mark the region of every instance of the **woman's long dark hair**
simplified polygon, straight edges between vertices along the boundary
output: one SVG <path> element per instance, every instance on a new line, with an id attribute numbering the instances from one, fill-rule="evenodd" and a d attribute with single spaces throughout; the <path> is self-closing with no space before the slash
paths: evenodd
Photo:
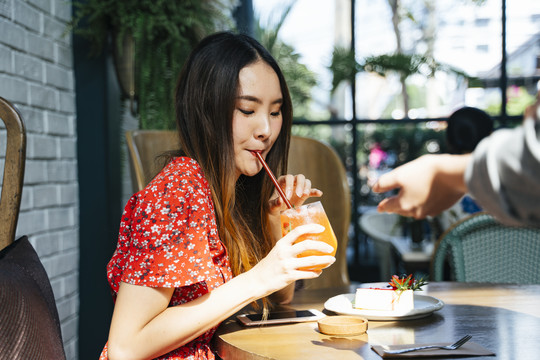
<path id="1" fill-rule="evenodd" d="M 292 105 L 288 89 L 282 73 L 277 63 L 268 51 L 259 43 L 249 36 L 227 32 L 221 32 L 209 36 L 202 40 L 193 51 L 184 66 L 177 85 L 175 101 L 178 132 L 183 153 L 199 163 L 209 183 L 213 198 L 220 237 L 227 249 L 233 274 L 237 275 L 251 268 L 271 250 L 274 240 L 268 224 L 269 201 L 274 189 L 272 183 L 263 171 L 252 177 L 242 176 L 236 181 L 236 171 L 233 144 L 232 119 L 239 90 L 239 74 L 241 69 L 261 60 L 273 68 L 279 79 L 283 101 L 281 109 L 283 121 L 281 131 L 275 143 L 266 158 L 268 164 L 275 174 L 283 174 L 286 169 L 292 118 Z"/>

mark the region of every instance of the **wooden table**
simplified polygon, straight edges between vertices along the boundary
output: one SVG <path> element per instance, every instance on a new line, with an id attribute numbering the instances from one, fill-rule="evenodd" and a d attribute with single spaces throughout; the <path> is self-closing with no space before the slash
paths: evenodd
<path id="1" fill-rule="evenodd" d="M 399 321 L 369 321 L 369 328 L 367 334 L 348 337 L 327 336 L 319 332 L 316 322 L 246 328 L 239 325 L 233 317 L 221 325 L 214 339 L 214 346 L 222 360 L 273 359 L 291 360 L 312 359 L 322 360 L 327 359 L 382 359 L 369 346 L 376 344 L 397 344 L 443 342 L 452 342 L 466 334 L 471 334 L 475 342 L 494 352 L 497 359 L 540 359 L 540 285 L 500 285 L 442 282 L 433 282 L 426 287 L 423 294 L 435 297 L 444 301 L 445 307 L 422 319 Z M 355 291 L 354 285 L 349 289 L 303 290 L 297 292 L 292 308 L 297 309 L 315 308 L 323 311 L 324 301 L 335 295 Z M 470 359 L 494 359 L 494 357 L 470 357 Z"/>

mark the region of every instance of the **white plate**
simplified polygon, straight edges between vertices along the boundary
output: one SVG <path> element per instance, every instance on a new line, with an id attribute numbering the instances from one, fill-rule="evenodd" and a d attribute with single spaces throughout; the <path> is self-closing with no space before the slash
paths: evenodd
<path id="1" fill-rule="evenodd" d="M 324 305 L 325 309 L 341 315 L 354 315 L 361 316 L 370 320 L 405 320 L 416 319 L 428 316 L 434 312 L 442 308 L 445 304 L 440 300 L 430 296 L 414 294 L 414 309 L 408 312 L 398 313 L 394 311 L 363 310 L 354 308 L 353 303 L 355 299 L 355 294 L 353 293 L 338 295 L 327 300 Z"/>

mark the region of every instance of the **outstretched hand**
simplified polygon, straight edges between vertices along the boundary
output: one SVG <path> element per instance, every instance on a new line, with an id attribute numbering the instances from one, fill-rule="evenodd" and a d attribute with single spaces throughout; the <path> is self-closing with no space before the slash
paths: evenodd
<path id="1" fill-rule="evenodd" d="M 425 155 L 399 167 L 381 176 L 373 187 L 373 192 L 382 193 L 398 189 L 397 195 L 391 196 L 382 200 L 378 205 L 378 212 L 396 213 L 405 216 L 421 219 L 427 216 L 434 216 L 449 208 L 461 198 L 466 192 L 466 188 L 463 177 L 470 155 Z"/>

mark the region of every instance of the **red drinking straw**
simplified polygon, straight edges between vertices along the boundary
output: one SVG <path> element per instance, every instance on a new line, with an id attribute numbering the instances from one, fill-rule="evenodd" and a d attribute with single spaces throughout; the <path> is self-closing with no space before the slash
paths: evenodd
<path id="1" fill-rule="evenodd" d="M 283 191 L 279 185 L 274 175 L 271 170 L 266 163 L 259 152 L 253 152 L 253 153 L 258 159 L 261 163 L 267 173 L 270 177 L 279 193 L 289 209 L 293 208 L 289 201 L 286 197 Z"/>

